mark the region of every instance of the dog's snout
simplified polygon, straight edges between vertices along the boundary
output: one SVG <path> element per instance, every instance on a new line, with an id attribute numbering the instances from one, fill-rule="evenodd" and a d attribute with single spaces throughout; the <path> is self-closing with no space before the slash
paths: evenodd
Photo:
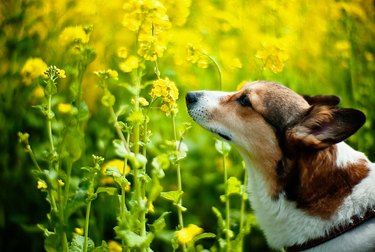
<path id="1" fill-rule="evenodd" d="M 189 105 L 197 102 L 199 97 L 199 96 L 203 95 L 199 92 L 197 92 L 191 91 L 187 93 L 186 98 L 186 103 Z"/>

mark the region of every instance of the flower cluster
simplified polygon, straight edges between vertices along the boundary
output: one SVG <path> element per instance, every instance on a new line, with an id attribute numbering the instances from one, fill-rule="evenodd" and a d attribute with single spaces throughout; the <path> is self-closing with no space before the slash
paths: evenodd
<path id="1" fill-rule="evenodd" d="M 282 44 L 283 43 L 271 42 L 268 43 L 265 43 L 264 46 L 263 50 L 258 50 L 255 57 L 263 61 L 263 68 L 271 70 L 274 73 L 278 73 L 282 71 L 285 65 L 285 62 L 289 59 L 289 55 L 286 49 Z"/>
<path id="2" fill-rule="evenodd" d="M 71 44 L 78 43 L 87 44 L 89 41 L 89 34 L 88 30 L 81 26 L 71 26 L 65 28 L 60 35 L 59 40 L 60 44 L 65 47 L 66 46 Z"/>
<path id="3" fill-rule="evenodd" d="M 146 60 L 155 61 L 158 57 L 162 57 L 164 52 L 166 49 L 166 38 L 164 32 L 171 27 L 165 6 L 159 1 L 148 0 L 144 1 L 136 0 L 132 0 L 125 3 L 123 7 L 125 11 L 125 17 L 124 15 L 123 25 L 132 31 L 137 32 L 138 36 L 137 38 L 139 45 L 137 53 Z"/>
<path id="4" fill-rule="evenodd" d="M 37 77 L 45 76 L 44 72 L 45 72 L 47 68 L 47 64 L 40 58 L 29 58 L 25 63 L 21 70 L 22 79 L 25 84 L 26 85 L 30 85 L 34 79 L 39 78 Z"/>
<path id="5" fill-rule="evenodd" d="M 52 80 L 55 81 L 57 79 L 61 79 L 66 78 L 65 70 L 60 69 L 55 66 L 50 66 L 45 70 L 44 74 L 47 78 Z"/>
<path id="6" fill-rule="evenodd" d="M 94 72 L 94 74 L 96 74 L 101 80 L 105 80 L 109 79 L 118 80 L 118 72 L 115 70 L 109 69 L 105 69 L 107 70 L 103 70 Z"/>
<path id="7" fill-rule="evenodd" d="M 202 47 L 201 46 L 197 46 L 192 44 L 188 44 L 187 51 L 187 61 L 191 63 L 196 64 L 201 68 L 207 68 L 208 66 L 208 61 L 207 56 Z"/>
<path id="8" fill-rule="evenodd" d="M 173 112 L 177 112 L 177 106 L 176 102 L 178 98 L 179 94 L 179 92 L 177 88 L 175 83 L 167 78 L 163 79 L 160 79 L 153 81 L 153 87 L 150 93 L 151 97 L 154 99 L 158 98 L 162 98 L 162 103 L 163 103 L 160 109 L 164 112 L 166 113 Z"/>

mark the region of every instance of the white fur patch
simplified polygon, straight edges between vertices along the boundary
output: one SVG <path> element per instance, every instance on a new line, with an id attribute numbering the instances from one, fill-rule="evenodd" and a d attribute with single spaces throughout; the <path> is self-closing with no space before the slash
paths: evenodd
<path id="1" fill-rule="evenodd" d="M 341 143 L 336 144 L 337 150 L 337 155 L 336 163 L 337 167 L 343 168 L 344 167 L 349 164 L 352 164 L 357 162 L 360 160 L 364 160 L 368 161 L 367 157 L 362 153 L 353 149 L 349 145 L 344 142 L 339 142 Z"/>

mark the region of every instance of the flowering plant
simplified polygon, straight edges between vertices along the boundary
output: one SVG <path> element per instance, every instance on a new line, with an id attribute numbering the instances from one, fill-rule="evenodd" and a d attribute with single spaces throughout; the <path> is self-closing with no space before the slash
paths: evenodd
<path id="1" fill-rule="evenodd" d="M 375 13 L 373 4 L 368 1 L 238 1 L 186 0 L 66 1 L 25 1 L 15 0 L 0 2 L 0 80 L 0 137 L 1 184 L 5 188 L 0 209 L 3 231 L 4 251 L 202 251 L 207 250 L 218 251 L 267 250 L 266 244 L 254 220 L 246 192 L 247 176 L 239 155 L 224 142 L 218 141 L 191 122 L 186 112 L 183 96 L 190 90 L 203 89 L 235 90 L 239 84 L 251 79 L 268 79 L 281 82 L 302 93 L 337 93 L 348 103 L 365 111 L 369 120 L 350 142 L 371 155 L 375 145 L 372 132 L 375 119 L 373 98 L 375 69 L 373 40 Z M 13 140 L 17 135 L 20 143 Z"/>

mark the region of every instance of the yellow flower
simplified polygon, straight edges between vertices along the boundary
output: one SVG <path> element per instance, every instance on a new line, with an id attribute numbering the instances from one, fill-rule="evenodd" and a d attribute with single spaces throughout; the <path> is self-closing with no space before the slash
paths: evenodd
<path id="1" fill-rule="evenodd" d="M 124 72 L 130 72 L 139 67 L 139 61 L 138 57 L 132 55 L 128 57 L 124 62 L 120 63 L 119 68 Z"/>
<path id="2" fill-rule="evenodd" d="M 40 58 L 29 58 L 25 63 L 21 70 L 22 79 L 25 84 L 26 85 L 30 85 L 34 79 L 39 77 L 41 76 L 45 76 L 44 72 L 45 72 L 47 68 L 47 64 Z"/>
<path id="3" fill-rule="evenodd" d="M 33 96 L 37 98 L 45 97 L 44 96 L 44 89 L 40 86 L 39 85 L 35 88 L 34 88 L 33 92 Z"/>
<path id="4" fill-rule="evenodd" d="M 94 74 L 95 74 L 100 78 L 102 79 L 100 80 L 105 80 L 110 78 L 114 80 L 118 80 L 118 72 L 116 70 L 108 69 L 107 70 L 95 71 Z"/>
<path id="5" fill-rule="evenodd" d="M 153 61 L 162 56 L 166 48 L 166 41 L 163 35 L 164 31 L 169 29 L 171 27 L 165 6 L 160 1 L 154 0 L 147 0 L 143 1 L 131 0 L 124 4 L 125 15 L 122 24 L 130 30 L 138 33 L 138 42 L 139 44 L 137 53 L 146 60 Z M 130 72 L 129 70 L 124 72 Z"/>
<path id="6" fill-rule="evenodd" d="M 127 0 L 123 6 L 125 13 L 123 20 L 123 25 L 129 29 L 129 30 L 134 31 L 136 32 L 139 28 L 141 24 L 142 20 L 142 10 L 141 1 L 135 0 L 129 0 L 128 2 Z"/>
<path id="7" fill-rule="evenodd" d="M 126 47 L 120 47 L 119 49 L 118 47 L 117 54 L 117 55 L 119 58 L 126 59 L 128 55 L 128 51 Z"/>
<path id="8" fill-rule="evenodd" d="M 171 111 L 177 111 L 173 109 L 177 106 L 177 101 L 179 94 L 179 92 L 174 82 L 169 80 L 170 79 L 166 78 L 164 79 L 159 79 L 154 81 L 153 83 L 153 87 L 150 93 L 151 97 L 155 99 L 158 98 L 162 98 L 162 105 L 160 108 L 163 112 L 168 113 Z"/>
<path id="9" fill-rule="evenodd" d="M 341 56 L 343 58 L 347 58 L 351 57 L 351 47 L 350 43 L 346 40 L 342 40 L 344 41 L 337 41 L 334 46 L 335 46 L 335 48 Z"/>
<path id="10" fill-rule="evenodd" d="M 38 180 L 37 183 L 37 189 L 42 189 L 40 190 L 47 189 L 48 186 L 47 186 L 46 182 L 42 180 Z"/>
<path id="11" fill-rule="evenodd" d="M 118 72 L 114 70 L 109 69 L 107 70 L 108 72 L 109 77 L 115 80 L 118 80 Z"/>
<path id="12" fill-rule="evenodd" d="M 108 243 L 108 247 L 110 252 L 122 252 L 122 248 L 121 243 L 120 245 L 117 241 L 111 240 Z"/>
<path id="13" fill-rule="evenodd" d="M 89 42 L 89 35 L 84 29 L 82 26 L 69 26 L 71 27 L 66 27 L 62 32 L 59 37 L 59 41 L 63 47 L 73 43 L 81 43 L 85 44 Z"/>
<path id="14" fill-rule="evenodd" d="M 264 46 L 263 50 L 258 50 L 256 54 L 256 58 L 262 60 L 264 69 L 269 69 L 274 73 L 278 73 L 282 71 L 285 65 L 286 60 L 290 57 L 286 50 L 284 46 L 276 41 L 272 41 L 270 42 L 266 42 Z"/>
<path id="15" fill-rule="evenodd" d="M 124 160 L 118 159 L 114 159 L 109 161 L 104 164 L 101 171 L 104 176 L 106 171 L 109 168 L 117 168 L 120 174 L 123 175 L 124 169 Z M 125 175 L 129 174 L 130 170 L 130 167 L 127 165 L 125 168 Z"/>
<path id="16" fill-rule="evenodd" d="M 183 26 L 186 22 L 187 19 L 190 14 L 190 12 L 191 0 L 178 0 L 180 1 L 172 0 L 165 0 L 164 2 L 166 6 L 168 11 L 167 13 L 172 23 L 177 25 L 178 26 Z"/>
<path id="17" fill-rule="evenodd" d="M 163 104 L 160 108 L 163 112 L 167 113 L 169 111 L 169 107 L 165 104 Z"/>
<path id="18" fill-rule="evenodd" d="M 195 46 L 197 45 L 189 44 L 188 43 L 187 50 L 187 56 L 186 60 L 191 63 L 196 64 L 197 64 L 198 67 L 203 68 L 207 68 L 208 66 L 208 59 L 206 54 L 201 45 Z"/>
<path id="19" fill-rule="evenodd" d="M 58 78 L 66 78 L 65 70 L 59 69 L 58 68 L 57 74 Z"/>
<path id="20" fill-rule="evenodd" d="M 84 235 L 84 229 L 82 228 L 76 227 L 74 230 L 75 233 L 82 236 Z"/>
<path id="21" fill-rule="evenodd" d="M 63 114 L 67 114 L 69 113 L 73 110 L 73 106 L 71 104 L 67 103 L 59 103 L 57 109 L 58 107 L 58 111 Z"/>
<path id="22" fill-rule="evenodd" d="M 369 62 L 373 62 L 374 60 L 374 56 L 371 52 L 367 51 L 365 51 L 364 55 L 366 60 Z"/>
<path id="23" fill-rule="evenodd" d="M 176 231 L 176 233 L 177 239 L 179 243 L 184 244 L 186 244 L 192 241 L 195 236 L 202 233 L 203 231 L 203 229 L 198 226 L 194 224 L 190 224 L 185 228 L 180 229 L 182 230 Z"/>
<path id="24" fill-rule="evenodd" d="M 65 185 L 65 183 L 60 179 L 58 179 L 58 183 L 60 187 L 61 185 L 61 187 Z"/>

